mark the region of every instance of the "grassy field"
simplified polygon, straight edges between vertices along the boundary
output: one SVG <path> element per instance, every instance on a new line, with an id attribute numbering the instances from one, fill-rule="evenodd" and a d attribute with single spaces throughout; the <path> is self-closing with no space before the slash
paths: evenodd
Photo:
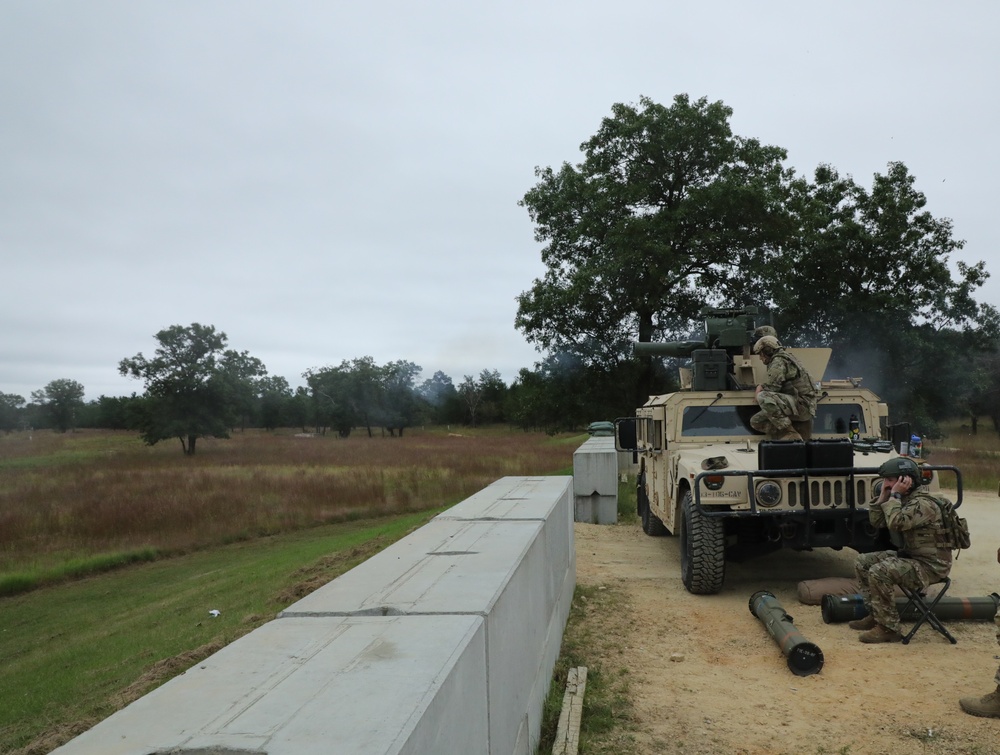
<path id="1" fill-rule="evenodd" d="M 587 436 L 557 436 L 503 431 L 465 432 L 460 436 L 442 432 L 410 432 L 403 438 L 314 438 L 246 433 L 227 441 L 205 442 L 191 459 L 172 446 L 148 448 L 128 434 L 85 432 L 61 435 L 45 433 L 0 437 L 0 584 L 7 586 L 0 608 L 0 753 L 43 754 L 272 617 L 281 609 L 426 522 L 431 516 L 506 475 L 571 474 L 573 452 Z"/>
<path id="2" fill-rule="evenodd" d="M 46 432 L 0 436 L 0 596 L 134 562 L 365 517 L 423 511 L 462 500 L 500 477 L 572 470 L 572 452 L 585 436 L 554 438 L 541 434 L 487 430 L 455 432 L 409 430 L 404 438 L 332 437 L 300 437 L 294 434 L 236 433 L 231 440 L 203 439 L 196 457 L 183 457 L 177 444 L 143 445 L 134 434 L 95 431 L 61 434 Z"/>

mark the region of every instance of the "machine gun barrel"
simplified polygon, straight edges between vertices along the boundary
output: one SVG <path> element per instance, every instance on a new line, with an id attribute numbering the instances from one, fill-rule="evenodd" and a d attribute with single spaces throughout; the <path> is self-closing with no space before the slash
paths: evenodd
<path id="1" fill-rule="evenodd" d="M 1000 594 L 994 593 L 987 596 L 963 597 L 944 596 L 935 606 L 934 613 L 940 620 L 956 620 L 989 621 L 993 620 L 1000 605 Z M 854 620 L 866 617 L 869 613 L 860 594 L 838 596 L 825 594 L 822 598 L 822 618 L 825 623 L 835 623 Z M 919 618 L 919 612 L 913 607 L 907 608 L 909 601 L 906 597 L 898 597 L 894 602 L 902 620 L 910 622 Z"/>
<path id="2" fill-rule="evenodd" d="M 758 591 L 751 596 L 749 603 L 750 611 L 760 620 L 779 647 L 786 658 L 789 669 L 798 676 L 805 676 L 820 672 L 824 662 L 823 653 L 819 647 L 805 639 L 794 625 L 792 617 L 788 615 L 772 593 L 765 591 Z"/>

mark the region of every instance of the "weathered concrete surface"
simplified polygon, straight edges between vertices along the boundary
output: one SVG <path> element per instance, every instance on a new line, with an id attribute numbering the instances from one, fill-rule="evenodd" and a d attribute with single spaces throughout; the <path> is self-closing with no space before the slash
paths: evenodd
<path id="1" fill-rule="evenodd" d="M 573 465 L 574 520 L 578 522 L 597 524 L 613 524 L 617 522 L 618 484 L 618 455 L 615 449 L 615 438 L 605 436 L 597 436 L 589 439 L 574 452 Z"/>
<path id="2" fill-rule="evenodd" d="M 61 755 L 146 755 L 164 752 L 267 753 L 271 755 L 326 755 L 330 753 L 488 753 L 488 727 L 484 621 L 476 616 L 299 618 L 276 620 L 258 628 L 55 751 Z"/>

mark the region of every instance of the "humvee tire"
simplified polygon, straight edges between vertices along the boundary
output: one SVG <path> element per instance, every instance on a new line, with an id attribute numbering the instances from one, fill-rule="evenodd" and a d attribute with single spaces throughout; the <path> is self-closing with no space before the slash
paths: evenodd
<path id="1" fill-rule="evenodd" d="M 693 594 L 714 594 L 719 592 L 724 581 L 725 571 L 725 551 L 723 518 L 706 516 L 694 506 L 693 497 L 691 491 L 686 491 L 682 499 L 680 534 L 681 566 L 682 581 L 686 589 Z"/>
<path id="2" fill-rule="evenodd" d="M 645 534 L 654 537 L 660 537 L 667 534 L 667 530 L 661 519 L 654 514 L 650 509 L 648 498 L 646 492 L 644 474 L 641 474 L 638 479 L 637 492 L 637 506 L 639 515 L 641 518 L 642 529 Z"/>

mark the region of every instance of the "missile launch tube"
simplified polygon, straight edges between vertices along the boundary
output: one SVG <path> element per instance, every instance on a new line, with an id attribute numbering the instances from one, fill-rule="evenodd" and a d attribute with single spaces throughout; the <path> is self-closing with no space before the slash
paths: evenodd
<path id="1" fill-rule="evenodd" d="M 994 593 L 987 596 L 967 597 L 958 597 L 944 596 L 936 605 L 934 613 L 940 620 L 957 620 L 988 621 L 993 620 L 1000 605 L 1000 594 Z M 863 618 L 869 613 L 860 594 L 850 595 L 824 595 L 821 600 L 823 619 L 825 623 L 837 623 Z M 906 597 L 897 597 L 894 602 L 902 620 L 907 621 L 914 621 L 919 618 L 920 614 L 915 607 L 905 610 L 909 602 Z"/>
<path id="2" fill-rule="evenodd" d="M 772 593 L 765 591 L 758 591 L 751 596 L 749 603 L 750 611 L 760 620 L 779 647 L 786 658 L 789 669 L 798 676 L 805 676 L 817 673 L 821 670 L 824 660 L 821 649 L 804 638 L 794 625 L 792 617 L 788 615 Z"/>
<path id="3" fill-rule="evenodd" d="M 694 350 L 708 348 L 704 342 L 694 341 L 686 341 L 682 342 L 634 342 L 633 347 L 634 356 L 653 356 L 689 358 Z"/>

